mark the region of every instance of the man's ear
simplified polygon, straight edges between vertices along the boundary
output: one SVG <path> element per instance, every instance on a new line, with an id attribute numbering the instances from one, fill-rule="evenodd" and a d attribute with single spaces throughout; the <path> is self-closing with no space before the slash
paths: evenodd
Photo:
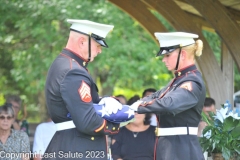
<path id="1" fill-rule="evenodd" d="M 84 44 L 85 40 L 85 38 L 83 37 L 79 37 L 78 39 L 78 43 L 81 48 Z"/>

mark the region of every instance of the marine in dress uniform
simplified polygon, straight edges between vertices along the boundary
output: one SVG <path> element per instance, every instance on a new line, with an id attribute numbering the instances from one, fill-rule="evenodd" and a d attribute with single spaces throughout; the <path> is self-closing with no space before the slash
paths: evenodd
<path id="1" fill-rule="evenodd" d="M 177 54 L 175 61 L 176 66 L 174 70 L 175 78 L 164 88 L 147 97 L 142 99 L 131 106 L 135 110 L 139 113 L 156 113 L 159 121 L 159 125 L 156 129 L 156 134 L 158 137 L 158 141 L 156 142 L 155 159 L 158 160 L 202 160 L 204 159 L 201 147 L 199 143 L 197 135 L 198 127 L 201 117 L 201 113 L 204 102 L 206 91 L 202 76 L 194 63 L 187 65 L 182 65 L 180 57 L 183 51 L 186 53 L 185 47 L 195 45 L 195 42 L 193 38 L 197 38 L 198 36 L 194 34 L 179 32 L 175 32 L 171 33 L 155 33 L 155 35 L 158 39 L 161 47 L 158 55 L 168 56 L 174 52 Z M 179 67 L 180 65 L 185 67 Z"/>
<path id="2" fill-rule="evenodd" d="M 70 160 L 68 159 L 94 160 L 96 159 L 107 160 L 107 156 L 106 135 L 109 135 L 118 133 L 119 123 L 113 123 L 106 120 L 97 114 L 93 106 L 93 103 L 98 104 L 101 99 L 98 94 L 98 89 L 87 69 L 88 62 L 93 60 L 94 53 L 90 54 L 94 43 L 102 45 L 96 47 L 108 47 L 104 39 L 109 31 L 113 29 L 113 26 L 109 25 L 101 24 L 85 20 L 75 20 L 69 19 L 68 22 L 72 24 L 69 30 L 75 34 L 72 38 L 68 40 L 68 44 L 53 62 L 48 72 L 45 90 L 47 105 L 51 118 L 57 127 L 57 131 L 53 137 L 43 157 L 44 160 L 65 159 Z M 71 46 L 76 45 L 72 48 L 79 48 L 78 44 L 82 46 L 87 45 L 83 49 L 88 55 L 88 59 L 82 57 L 76 52 L 71 50 Z M 85 36 L 86 41 L 81 41 L 75 37 L 77 33 Z M 109 106 L 113 108 L 118 105 L 119 102 L 112 98 L 112 101 L 117 105 Z M 71 43 L 76 40 L 76 44 Z M 71 118 L 67 115 L 71 113 Z"/>

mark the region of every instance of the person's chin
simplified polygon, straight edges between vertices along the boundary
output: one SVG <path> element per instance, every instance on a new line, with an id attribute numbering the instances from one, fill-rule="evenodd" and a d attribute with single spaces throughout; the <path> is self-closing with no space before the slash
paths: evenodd
<path id="1" fill-rule="evenodd" d="M 166 67 L 169 71 L 170 67 L 166 65 Z"/>
<path id="2" fill-rule="evenodd" d="M 174 70 L 171 68 L 173 67 L 168 66 L 165 67 L 170 71 Z"/>
<path id="3" fill-rule="evenodd" d="M 10 130 L 11 128 L 11 126 L 7 125 L 5 125 L 1 127 L 3 130 Z"/>
<path id="4" fill-rule="evenodd" d="M 94 61 L 94 60 L 97 56 L 98 55 L 94 56 L 93 56 L 90 61 L 90 62 Z"/>

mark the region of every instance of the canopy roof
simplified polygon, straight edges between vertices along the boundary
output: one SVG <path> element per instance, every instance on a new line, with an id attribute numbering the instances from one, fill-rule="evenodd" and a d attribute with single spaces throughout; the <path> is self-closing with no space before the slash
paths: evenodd
<path id="1" fill-rule="evenodd" d="M 240 21 L 240 0 L 199 0 L 201 1 L 193 0 L 120 0 L 108 0 L 126 12 L 136 20 L 150 33 L 157 43 L 154 34 L 156 32 L 167 32 L 167 30 L 163 24 L 155 17 L 151 10 L 154 10 L 163 16 L 175 29 L 177 31 L 189 32 L 198 34 L 200 39 L 204 42 L 204 46 L 203 54 L 197 62 L 198 66 L 203 74 L 209 95 L 215 99 L 218 107 L 228 99 L 233 105 L 234 81 L 234 62 L 239 70 L 240 68 L 240 27 L 239 29 Z M 219 65 L 207 41 L 202 34 L 203 29 L 213 32 L 216 32 L 222 40 L 222 46 L 221 65 Z"/>

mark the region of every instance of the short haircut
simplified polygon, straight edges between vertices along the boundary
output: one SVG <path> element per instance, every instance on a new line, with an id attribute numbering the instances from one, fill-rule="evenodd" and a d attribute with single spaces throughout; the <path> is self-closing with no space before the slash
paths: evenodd
<path id="1" fill-rule="evenodd" d="M 11 103 L 13 101 L 17 103 L 21 106 L 22 105 L 22 101 L 20 97 L 17 95 L 8 95 L 6 99 L 7 104 L 8 103 Z"/>
<path id="2" fill-rule="evenodd" d="M 117 95 L 114 97 L 119 97 L 123 98 L 127 101 L 125 96 L 121 94 Z"/>
<path id="3" fill-rule="evenodd" d="M 215 105 L 215 100 L 213 98 L 207 97 L 205 98 L 204 107 L 209 107 L 213 105 Z"/>
<path id="4" fill-rule="evenodd" d="M 151 113 L 147 113 L 145 114 L 144 125 L 150 125 L 151 121 L 152 114 Z"/>
<path id="5" fill-rule="evenodd" d="M 113 96 L 117 98 L 117 99 L 120 98 L 124 99 L 126 105 L 127 101 L 127 99 L 124 95 L 120 94 L 116 96 Z"/>
<path id="6" fill-rule="evenodd" d="M 12 115 L 10 116 L 14 117 L 14 111 L 11 104 L 9 103 L 5 103 L 4 105 L 0 106 L 0 114 L 4 113 L 7 114 Z"/>
<path id="7" fill-rule="evenodd" d="M 132 105 L 132 104 L 140 99 L 139 95 L 135 95 L 129 99 L 127 103 L 127 105 Z"/>
<path id="8" fill-rule="evenodd" d="M 145 97 L 147 92 L 152 92 L 153 93 L 157 91 L 156 89 L 152 88 L 148 88 L 144 90 L 142 94 L 142 97 Z"/>

